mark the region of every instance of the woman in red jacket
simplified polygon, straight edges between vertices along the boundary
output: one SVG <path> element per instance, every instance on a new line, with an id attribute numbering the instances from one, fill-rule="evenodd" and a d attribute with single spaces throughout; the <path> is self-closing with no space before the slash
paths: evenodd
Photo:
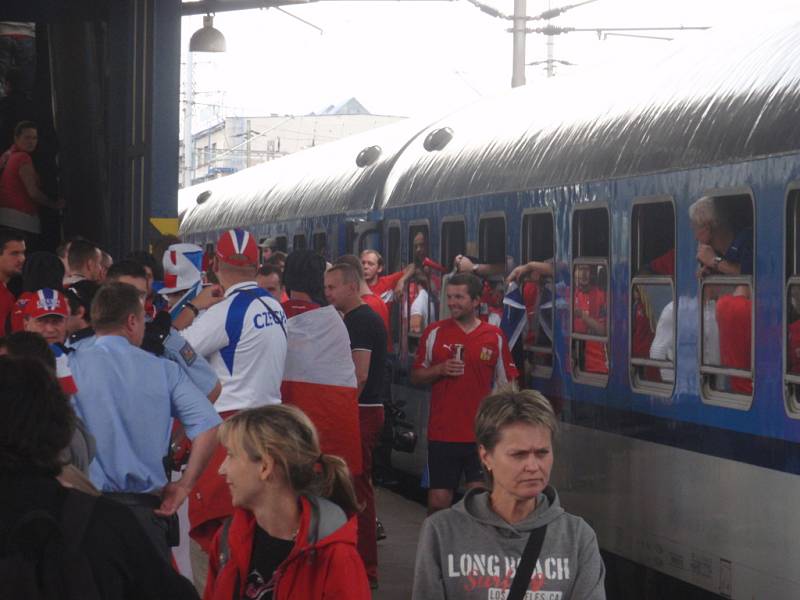
<path id="1" fill-rule="evenodd" d="M 367 600 L 371 597 L 365 570 L 356 548 L 356 501 L 347 465 L 339 457 L 321 454 L 317 433 L 307 416 L 294 406 L 270 405 L 238 413 L 220 426 L 220 439 L 228 454 L 219 471 L 229 484 L 235 510 L 232 518 L 218 532 L 212 544 L 204 600 L 254 599 L 259 600 L 318 599 Z"/>

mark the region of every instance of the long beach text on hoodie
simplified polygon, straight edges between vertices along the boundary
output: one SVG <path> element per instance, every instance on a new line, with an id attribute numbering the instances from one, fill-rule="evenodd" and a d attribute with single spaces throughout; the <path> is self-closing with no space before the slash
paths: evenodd
<path id="1" fill-rule="evenodd" d="M 604 582 L 605 570 L 600 554 L 595 533 L 583 519 L 565 512 L 561 507 L 554 489 L 548 487 L 539 498 L 536 509 L 528 518 L 512 526 L 500 518 L 489 506 L 489 493 L 484 490 L 472 490 L 453 508 L 435 513 L 423 523 L 416 558 L 413 600 L 505 600 L 531 530 L 547 524 L 547 533 L 524 600 L 605 600 Z"/>

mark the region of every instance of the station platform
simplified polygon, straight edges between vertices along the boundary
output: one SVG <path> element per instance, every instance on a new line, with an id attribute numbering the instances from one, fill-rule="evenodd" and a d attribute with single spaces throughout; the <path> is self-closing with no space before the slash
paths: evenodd
<path id="1" fill-rule="evenodd" d="M 418 537 L 422 523 L 426 516 L 426 508 L 387 489 L 378 487 L 376 491 L 377 513 L 387 533 L 387 538 L 378 542 L 379 558 L 378 576 L 379 588 L 373 592 L 372 600 L 410 600 L 411 590 Z"/>

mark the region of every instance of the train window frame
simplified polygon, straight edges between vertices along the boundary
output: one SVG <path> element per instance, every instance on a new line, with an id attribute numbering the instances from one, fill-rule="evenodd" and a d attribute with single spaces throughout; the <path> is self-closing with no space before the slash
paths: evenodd
<path id="1" fill-rule="evenodd" d="M 677 281 L 677 209 L 674 197 L 667 195 L 635 198 L 631 205 L 630 219 L 631 229 L 629 239 L 629 265 L 628 308 L 627 312 L 628 324 L 627 346 L 629 385 L 633 391 L 664 397 L 671 397 L 674 393 L 677 368 L 677 352 L 673 352 L 673 361 L 665 360 L 637 358 L 633 356 L 633 323 L 632 318 L 634 286 L 671 285 L 671 298 L 674 314 L 677 314 L 678 297 L 676 293 Z M 638 256 L 634 258 L 634 236 L 638 233 L 636 216 L 638 207 L 655 204 L 670 204 L 673 214 L 673 247 L 675 254 L 673 261 L 673 277 L 661 275 L 635 275 L 633 269 L 636 265 L 641 272 L 642 266 L 641 245 L 635 246 Z M 653 367 L 661 369 L 671 369 L 673 373 L 673 382 L 656 382 L 640 378 L 636 367 Z M 677 318 L 674 318 L 672 328 L 673 349 L 677 347 Z"/>
<path id="2" fill-rule="evenodd" d="M 384 275 L 393 273 L 402 269 L 403 262 L 402 259 L 402 223 L 398 220 L 389 220 L 386 225 L 387 231 L 385 240 L 384 267 Z M 397 247 L 392 249 L 391 245 L 393 229 L 397 232 Z M 395 268 L 395 263 L 397 261 L 397 268 Z"/>
<path id="3" fill-rule="evenodd" d="M 279 251 L 284 253 L 288 253 L 288 236 L 285 234 L 280 234 L 275 236 L 275 243 L 276 243 L 275 247 L 276 251 Z"/>
<path id="4" fill-rule="evenodd" d="M 453 260 L 457 254 L 465 254 L 467 243 L 467 232 L 466 221 L 463 216 L 448 216 L 441 219 L 440 226 L 440 248 L 439 256 L 441 260 L 441 264 L 450 270 Z M 452 256 L 445 252 L 445 244 L 449 239 L 450 235 L 446 235 L 446 227 L 453 224 L 460 224 L 462 228 L 464 244 L 462 250 Z"/>
<path id="5" fill-rule="evenodd" d="M 322 243 L 323 248 L 328 249 L 328 236 L 327 231 L 323 228 L 317 228 L 312 231 L 311 242 L 311 249 L 315 252 L 327 259 L 328 258 L 325 254 L 325 252 L 319 252 L 317 243 L 322 235 L 323 245 Z"/>
<path id="6" fill-rule="evenodd" d="M 479 263 L 486 264 L 497 264 L 489 260 L 489 256 L 485 252 L 484 239 L 484 226 L 488 221 L 502 220 L 504 236 L 502 236 L 503 244 L 503 259 L 502 261 L 505 265 L 508 255 L 508 223 L 505 211 L 491 211 L 480 214 L 478 224 L 478 257 Z"/>
<path id="7" fill-rule="evenodd" d="M 609 316 L 613 314 L 612 310 L 611 285 L 611 272 L 609 268 L 611 253 L 612 232 L 611 211 L 608 202 L 592 202 L 573 207 L 570 217 L 570 259 L 569 338 L 569 355 L 572 377 L 576 383 L 602 388 L 607 388 L 613 365 L 611 349 L 611 329 L 608 323 Z M 605 267 L 607 274 L 607 278 L 605 290 L 606 296 L 606 310 L 607 320 L 605 337 L 588 334 L 575 333 L 574 328 L 575 293 L 575 267 L 580 265 L 600 265 Z M 603 208 L 606 212 L 608 227 L 608 243 L 607 254 L 604 258 L 580 255 L 576 257 L 575 238 L 576 217 L 579 213 Z M 597 341 L 605 344 L 608 361 L 608 372 L 604 374 L 594 373 L 581 370 L 576 359 L 575 346 L 579 341 Z"/>
<path id="8" fill-rule="evenodd" d="M 789 222 L 797 224 L 797 218 L 800 207 L 800 182 L 794 182 L 787 186 L 784 211 L 786 222 L 784 229 L 784 277 L 785 281 L 782 305 L 782 370 L 784 405 L 787 417 L 794 419 L 800 419 L 800 375 L 794 375 L 789 372 L 789 346 L 788 341 L 790 324 L 788 321 L 790 301 L 791 286 L 800 286 L 800 261 L 798 261 L 798 237 L 800 237 L 800 228 L 793 226 L 793 231 L 789 233 Z M 790 212 L 794 207 L 794 218 L 790 221 Z M 792 256 L 791 268 L 789 264 L 789 256 Z M 793 207 L 791 202 L 795 200 Z M 797 198 L 792 197 L 797 194 Z"/>
<path id="9" fill-rule="evenodd" d="M 750 226 L 753 230 L 753 275 L 713 275 L 698 278 L 698 294 L 697 298 L 699 329 L 699 336 L 697 346 L 697 358 L 700 398 L 703 404 L 744 411 L 750 410 L 754 399 L 755 383 L 755 321 L 757 300 L 755 283 L 757 266 L 756 255 L 756 204 L 754 194 L 751 188 L 742 186 L 720 189 L 705 190 L 691 202 L 707 197 L 717 200 L 739 196 L 748 196 L 750 204 Z M 705 285 L 746 285 L 750 286 L 751 310 L 751 342 L 750 355 L 751 363 L 749 372 L 737 369 L 709 366 L 703 364 L 705 350 L 704 343 L 704 289 Z M 717 375 L 750 378 L 754 390 L 749 394 L 714 390 L 711 385 L 710 378 Z"/>
<path id="10" fill-rule="evenodd" d="M 558 230 L 555 226 L 555 212 L 549 208 L 530 208 L 522 211 L 522 219 L 520 225 L 520 246 L 519 253 L 521 265 L 537 259 L 532 256 L 531 249 L 526 247 L 527 231 L 526 227 L 528 217 L 549 216 L 552 235 L 552 252 L 549 258 L 555 262 L 555 255 L 558 244 L 557 239 Z M 529 376 L 541 379 L 551 379 L 554 371 L 552 364 L 555 360 L 554 343 L 551 338 L 549 347 L 533 345 L 526 347 L 523 339 L 523 353 L 536 352 L 549 354 L 551 358 L 551 366 L 534 365 Z M 557 328 L 557 311 L 553 309 L 552 328 L 554 332 Z"/>
<path id="11" fill-rule="evenodd" d="M 742 393 L 716 390 L 711 386 L 710 377 L 719 376 L 749 378 L 755 386 L 754 350 L 755 312 L 755 300 L 752 281 L 749 276 L 706 276 L 700 282 L 700 289 L 698 299 L 699 331 L 699 342 L 698 371 L 700 379 L 700 392 L 701 401 L 705 404 L 746 411 L 752 407 L 754 393 L 746 394 Z M 727 286 L 748 285 L 751 291 L 751 344 L 750 367 L 749 371 L 726 367 L 709 365 L 705 365 L 703 359 L 704 350 L 705 322 L 704 315 L 705 307 L 703 303 L 704 288 L 708 285 L 723 285 Z"/>
<path id="12" fill-rule="evenodd" d="M 307 237 L 305 231 L 298 231 L 293 235 L 292 242 L 292 251 L 299 250 L 304 250 L 308 248 L 308 242 Z M 298 239 L 302 241 L 302 247 L 298 249 Z"/>
<path id="13" fill-rule="evenodd" d="M 430 218 L 410 220 L 407 224 L 407 233 L 406 237 L 407 245 L 407 251 L 406 255 L 408 258 L 407 265 L 414 262 L 413 238 L 416 234 L 415 229 L 424 226 L 426 230 L 428 257 L 434 259 L 431 255 L 432 246 L 431 243 L 431 230 Z"/>

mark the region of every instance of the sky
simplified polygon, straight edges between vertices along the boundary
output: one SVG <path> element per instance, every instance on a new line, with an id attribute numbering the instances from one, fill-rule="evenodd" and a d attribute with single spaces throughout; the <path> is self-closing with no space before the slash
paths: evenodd
<path id="1" fill-rule="evenodd" d="M 218 13 L 213 23 L 227 38 L 227 53 L 195 53 L 193 59 L 195 106 L 192 130 L 197 131 L 224 116 L 256 116 L 272 114 L 308 114 L 356 97 L 371 113 L 414 117 L 442 115 L 482 98 L 503 93 L 511 85 L 512 35 L 506 32 L 512 22 L 491 17 L 466 1 L 412 0 L 380 1 L 327 0 L 283 7 L 285 11 L 321 27 L 322 32 L 276 9 Z M 800 3 L 796 0 L 641 0 L 598 0 L 571 10 L 551 22 L 555 25 L 575 28 L 670 26 L 744 27 L 773 19 L 800 19 Z M 558 68 L 557 77 L 578 77 L 605 64 L 634 74 L 687 41 L 703 35 L 702 31 L 651 33 L 675 38 L 671 42 L 620 37 L 599 40 L 595 32 L 575 32 L 554 37 L 554 58 L 577 64 Z M 527 38 L 527 62 L 546 58 L 546 37 L 530 33 Z M 184 17 L 182 25 L 182 65 L 186 62 L 189 38 L 202 24 L 202 16 Z M 548 8 L 576 3 L 580 0 L 528 0 L 528 15 L 533 16 Z M 530 66 L 526 70 L 527 85 L 547 88 L 546 76 L 541 66 Z M 513 13 L 514 0 L 481 0 L 507 14 Z"/>

